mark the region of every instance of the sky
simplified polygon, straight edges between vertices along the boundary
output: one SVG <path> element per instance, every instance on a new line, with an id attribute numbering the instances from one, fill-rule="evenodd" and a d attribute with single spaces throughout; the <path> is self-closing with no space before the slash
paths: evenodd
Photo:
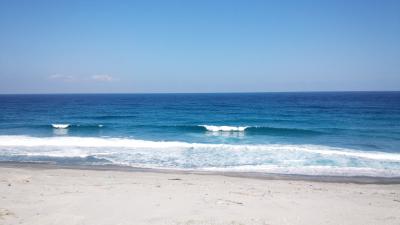
<path id="1" fill-rule="evenodd" d="M 311 91 L 400 91 L 400 0 L 305 0 L 255 1 L 225 0 L 211 1 L 206 0 L 166 1 L 87 1 L 0 0 L 0 93 L 91 93 L 240 92 Z"/>

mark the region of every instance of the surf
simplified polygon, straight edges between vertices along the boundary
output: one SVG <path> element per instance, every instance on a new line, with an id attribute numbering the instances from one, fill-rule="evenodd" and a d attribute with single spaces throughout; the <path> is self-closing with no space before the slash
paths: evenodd
<path id="1" fill-rule="evenodd" d="M 319 145 L 265 144 L 226 144 L 194 143 L 174 141 L 153 141 L 129 138 L 91 137 L 37 137 L 13 135 L 2 135 L 0 139 L 0 161 L 37 161 L 62 162 L 77 158 L 79 163 L 90 164 L 97 163 L 149 168 L 199 170 L 269 172 L 278 172 L 321 175 L 327 174 L 330 167 L 331 174 L 341 174 L 364 175 L 369 171 L 375 176 L 400 176 L 400 153 L 373 152 Z"/>
<path id="2" fill-rule="evenodd" d="M 244 131 L 249 127 L 245 126 L 224 126 L 206 125 L 199 125 L 199 126 L 204 128 L 209 131 L 214 132 L 242 132 Z"/>
<path id="3" fill-rule="evenodd" d="M 105 126 L 102 124 L 51 124 L 51 127 L 55 129 L 59 129 L 78 128 L 101 128 Z"/>
<path id="4" fill-rule="evenodd" d="M 69 124 L 51 124 L 53 128 L 58 129 L 66 129 L 71 125 Z"/>

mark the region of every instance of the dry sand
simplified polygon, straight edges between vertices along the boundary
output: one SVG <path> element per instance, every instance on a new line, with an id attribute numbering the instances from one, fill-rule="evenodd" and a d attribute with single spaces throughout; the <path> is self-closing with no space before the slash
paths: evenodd
<path id="1" fill-rule="evenodd" d="M 400 224 L 400 184 L 370 184 L 336 183 L 292 180 L 280 180 L 245 178 L 216 175 L 208 175 L 173 173 L 161 173 L 136 171 L 94 170 L 64 169 L 37 167 L 14 167 L 0 166 L 0 224 L 58 225 L 149 224 L 266 224 L 274 225 L 295 224 L 313 225 L 311 224 L 354 225 Z"/>

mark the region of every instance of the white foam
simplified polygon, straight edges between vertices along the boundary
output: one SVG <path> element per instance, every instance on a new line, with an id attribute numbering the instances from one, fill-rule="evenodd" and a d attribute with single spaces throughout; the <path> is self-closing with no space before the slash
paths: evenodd
<path id="1" fill-rule="evenodd" d="M 289 167 L 285 167 L 273 165 L 259 165 L 251 166 L 247 165 L 245 166 L 240 166 L 223 168 L 211 167 L 201 169 L 202 171 L 225 172 L 256 172 L 282 174 L 298 175 L 323 176 L 361 176 L 384 177 L 400 177 L 400 170 L 390 169 L 367 168 L 351 167 L 320 166 Z"/>
<path id="2" fill-rule="evenodd" d="M 126 148 L 157 148 L 180 147 L 188 147 L 192 144 L 181 142 L 160 142 L 140 140 L 135 139 L 119 138 L 108 138 L 86 137 L 36 137 L 13 135 L 5 135 L 0 137 L 0 146 L 12 146 L 35 147 L 45 146 L 52 147 L 84 147 L 103 148 L 112 147 L 119 148 L 117 147 Z"/>
<path id="3" fill-rule="evenodd" d="M 195 143 L 168 141 L 150 141 L 127 138 L 87 137 L 35 137 L 15 135 L 2 135 L 0 138 L 0 146 L 12 146 L 35 147 L 45 146 L 52 147 L 79 147 L 102 148 L 106 148 L 110 147 L 115 148 L 133 148 L 168 149 L 201 149 L 230 151 L 263 152 L 273 152 L 277 154 L 282 151 L 289 152 L 304 152 L 323 155 L 334 156 L 346 156 L 351 157 L 372 159 L 377 160 L 400 161 L 400 154 L 383 152 L 363 151 L 319 145 L 300 145 L 278 144 L 252 145 L 243 145 L 239 144 L 235 145 L 227 144 L 211 144 Z"/>
<path id="4" fill-rule="evenodd" d="M 245 126 L 223 126 L 205 125 L 198 125 L 205 128 L 209 131 L 216 132 L 221 132 L 219 131 L 226 132 L 242 132 L 249 127 Z"/>
<path id="5" fill-rule="evenodd" d="M 41 137 L 19 136 L 0 136 L 0 157 L 15 156 L 79 157 L 83 158 L 91 156 L 118 164 L 153 168 L 186 169 L 261 172 L 318 175 L 354 175 L 389 176 L 400 175 L 400 153 L 372 152 L 318 145 L 295 145 L 281 144 L 245 145 L 192 143 L 167 141 L 150 141 L 126 138 L 94 137 Z"/>
<path id="6" fill-rule="evenodd" d="M 58 129 L 65 129 L 69 127 L 71 125 L 69 124 L 52 124 L 52 127 Z"/>
<path id="7" fill-rule="evenodd" d="M 29 156 L 45 156 L 49 157 L 66 158 L 73 157 L 84 158 L 90 156 L 92 153 L 78 149 L 70 149 L 67 151 L 47 151 L 49 150 L 41 151 L 29 152 L 25 152 L 24 155 Z"/>

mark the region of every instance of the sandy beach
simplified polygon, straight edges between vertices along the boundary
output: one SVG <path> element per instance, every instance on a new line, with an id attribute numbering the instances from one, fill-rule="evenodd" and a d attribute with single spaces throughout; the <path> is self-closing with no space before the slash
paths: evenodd
<path id="1" fill-rule="evenodd" d="M 212 175 L 134 171 L 76 169 L 36 166 L 23 166 L 1 165 L 0 170 L 0 224 L 8 225 L 15 224 L 28 224 L 32 225 L 59 224 L 71 225 L 78 224 L 254 224 L 280 225 L 285 224 L 350 224 L 355 225 L 400 224 L 400 184 L 362 184 L 342 182 L 323 182 L 317 181 L 262 179 Z"/>

